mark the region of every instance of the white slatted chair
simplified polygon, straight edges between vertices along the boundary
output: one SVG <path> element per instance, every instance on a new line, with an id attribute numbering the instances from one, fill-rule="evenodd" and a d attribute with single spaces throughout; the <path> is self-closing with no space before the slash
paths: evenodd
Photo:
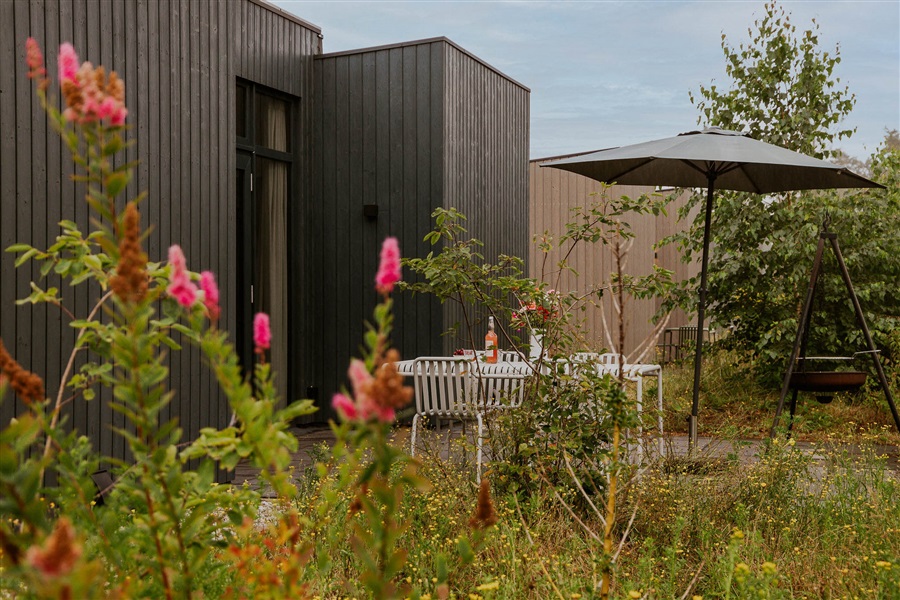
<path id="1" fill-rule="evenodd" d="M 637 363 L 624 363 L 624 376 L 626 380 L 634 382 L 636 387 L 637 408 L 639 415 L 642 411 L 643 403 L 643 377 L 648 376 L 655 376 L 657 380 L 657 399 L 658 405 L 657 424 L 659 435 L 659 450 L 662 455 L 664 449 L 663 432 L 663 397 L 662 372 L 661 365 Z M 595 356 L 599 372 L 618 376 L 621 355 L 617 353 L 604 353 Z M 639 436 L 643 433 L 643 427 L 639 425 L 638 432 Z"/>
<path id="2" fill-rule="evenodd" d="M 472 371 L 473 363 L 464 359 L 443 357 L 420 357 L 415 360 L 413 373 L 416 413 L 413 418 L 411 436 L 411 454 L 414 455 L 417 438 L 417 428 L 419 419 L 426 416 L 435 420 L 437 426 L 442 421 L 473 421 L 477 423 L 476 455 L 478 481 L 481 481 L 481 468 L 483 449 L 483 422 L 482 411 L 473 400 Z"/>
<path id="3" fill-rule="evenodd" d="M 526 363 L 527 359 L 526 355 L 516 350 L 499 350 L 498 360 L 501 362 L 516 363 Z"/>
<path id="4" fill-rule="evenodd" d="M 530 371 L 530 366 L 525 362 L 510 362 L 502 361 L 496 364 L 479 363 L 472 366 L 473 384 L 473 389 L 478 400 L 478 408 L 490 409 L 511 408 L 521 406 L 524 396 L 525 380 Z"/>

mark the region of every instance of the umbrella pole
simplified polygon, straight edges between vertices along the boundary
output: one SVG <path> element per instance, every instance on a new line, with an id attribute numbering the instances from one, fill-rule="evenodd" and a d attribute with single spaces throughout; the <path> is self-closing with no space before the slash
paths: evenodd
<path id="1" fill-rule="evenodd" d="M 706 304 L 708 259 L 710 239 L 711 215 L 712 211 L 714 187 L 716 177 L 715 173 L 708 173 L 708 189 L 705 212 L 704 235 L 701 268 L 701 277 L 697 321 L 696 351 L 695 355 L 693 389 L 692 410 L 689 420 L 689 452 L 696 446 L 698 434 L 699 392 L 702 357 L 703 336 Z"/>

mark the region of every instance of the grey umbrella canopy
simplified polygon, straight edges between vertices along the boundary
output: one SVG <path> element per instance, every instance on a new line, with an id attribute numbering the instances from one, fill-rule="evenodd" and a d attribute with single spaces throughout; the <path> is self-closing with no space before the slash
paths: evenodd
<path id="1" fill-rule="evenodd" d="M 697 319 L 698 327 L 694 374 L 692 411 L 689 427 L 691 445 L 696 444 L 702 350 L 702 334 L 705 316 L 710 228 L 714 189 L 751 192 L 762 194 L 794 190 L 883 187 L 838 165 L 753 139 L 742 133 L 711 127 L 668 138 L 600 151 L 542 164 L 541 166 L 563 169 L 603 182 L 627 185 L 659 185 L 707 189 L 701 274 Z"/>

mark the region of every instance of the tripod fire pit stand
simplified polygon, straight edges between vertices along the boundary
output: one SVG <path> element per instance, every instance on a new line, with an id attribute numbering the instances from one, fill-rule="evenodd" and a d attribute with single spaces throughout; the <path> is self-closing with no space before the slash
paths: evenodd
<path id="1" fill-rule="evenodd" d="M 805 369 L 809 361 L 832 361 L 853 360 L 857 355 L 866 354 L 871 355 L 879 381 L 888 403 L 898 432 L 900 432 L 900 418 L 886 379 L 882 364 L 865 321 L 859 301 L 856 295 L 839 247 L 836 233 L 827 232 L 827 218 L 820 233 L 809 285 L 798 326 L 794 347 L 787 368 L 775 417 L 769 436 L 774 437 L 788 391 L 792 388 L 792 397 L 790 409 L 791 425 L 795 414 L 798 392 L 802 391 L 815 393 L 820 402 L 827 403 L 834 392 L 855 390 L 862 386 L 866 378 L 866 373 L 859 371 L 809 371 Z M 821 273 L 821 267 L 826 239 L 834 251 L 841 274 L 854 308 L 858 322 L 869 350 L 856 353 L 853 357 L 805 357 L 815 289 Z"/>

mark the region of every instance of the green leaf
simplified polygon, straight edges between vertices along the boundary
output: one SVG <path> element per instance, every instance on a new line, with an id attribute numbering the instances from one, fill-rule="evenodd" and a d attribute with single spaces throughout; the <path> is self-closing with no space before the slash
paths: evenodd
<path id="1" fill-rule="evenodd" d="M 111 156 L 117 153 L 123 146 L 121 135 L 116 134 L 111 137 L 103 147 L 101 151 L 102 156 Z"/>
<path id="2" fill-rule="evenodd" d="M 168 336 L 162 336 L 160 339 L 161 343 L 172 349 L 177 351 L 182 349 L 182 346 L 180 345 Z"/>
<path id="3" fill-rule="evenodd" d="M 125 188 L 130 180 L 131 174 L 127 171 L 120 171 L 109 174 L 105 181 L 106 191 L 106 195 L 111 198 L 118 196 Z"/>
<path id="4" fill-rule="evenodd" d="M 461 558 L 466 564 L 470 563 L 475 559 L 475 555 L 469 540 L 465 537 L 461 537 L 457 544 L 457 551 Z"/>
<path id="5" fill-rule="evenodd" d="M 93 254 L 89 254 L 83 257 L 83 261 L 86 266 L 90 268 L 98 271 L 102 270 L 102 263 L 100 257 Z"/>
<path id="6" fill-rule="evenodd" d="M 174 323 L 171 328 L 181 333 L 190 339 L 199 340 L 199 334 L 193 330 L 179 323 Z"/>
<path id="7" fill-rule="evenodd" d="M 38 254 L 38 250 L 33 248 L 28 249 L 23 255 L 17 258 L 15 262 L 16 269 L 26 262 L 32 257 Z"/>

